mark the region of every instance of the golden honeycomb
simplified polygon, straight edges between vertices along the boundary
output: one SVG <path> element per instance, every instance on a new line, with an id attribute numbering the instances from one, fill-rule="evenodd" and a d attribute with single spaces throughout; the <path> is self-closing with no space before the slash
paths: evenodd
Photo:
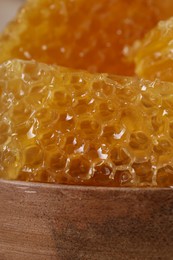
<path id="1" fill-rule="evenodd" d="M 5 179 L 48 182 L 53 183 L 93 185 L 124 187 L 145 187 L 149 186 L 160 187 L 173 187 L 173 84 L 167 82 L 139 80 L 135 78 L 115 76 L 108 74 L 92 74 L 88 72 L 71 70 L 62 67 L 52 66 L 32 61 L 13 60 L 0 65 L 0 126 L 1 130 L 0 143 L 0 177 Z"/>
<path id="2" fill-rule="evenodd" d="M 16 58 L 28 60 L 36 59 L 35 60 L 49 64 L 55 64 L 78 69 L 85 69 L 91 72 L 100 72 L 113 73 L 121 75 L 134 75 L 134 64 L 127 61 L 129 47 L 133 44 L 135 40 L 142 39 L 146 32 L 147 32 L 156 25 L 158 21 L 169 18 L 173 13 L 173 0 L 98 0 L 28 0 L 17 16 L 16 20 L 7 27 L 0 38 L 0 63 L 7 60 Z"/>
<path id="3" fill-rule="evenodd" d="M 136 74 L 141 77 L 152 80 L 158 78 L 165 81 L 169 81 L 173 82 L 173 17 L 166 21 L 162 21 L 150 32 L 149 32 L 141 42 L 136 42 L 134 46 L 134 56 L 136 67 Z"/>

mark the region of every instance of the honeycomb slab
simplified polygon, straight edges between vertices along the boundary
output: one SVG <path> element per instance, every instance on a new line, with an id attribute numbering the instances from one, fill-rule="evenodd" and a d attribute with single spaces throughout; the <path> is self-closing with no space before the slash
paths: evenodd
<path id="1" fill-rule="evenodd" d="M 158 21 L 169 18 L 173 13 L 173 0 L 110 0 L 112 1 L 104 0 L 42 0 L 28 0 L 17 16 L 16 20 L 7 27 L 0 38 L 0 63 L 7 60 L 16 58 L 28 60 L 36 59 L 35 60 L 49 64 L 55 64 L 78 69 L 85 69 L 91 72 L 103 72 L 124 75 L 134 75 L 134 67 L 133 63 L 129 63 L 127 59 L 129 48 L 136 40 L 142 39 L 147 32 L 156 25 Z"/>
<path id="2" fill-rule="evenodd" d="M 128 77 L 112 76 L 108 74 L 92 74 L 82 71 L 77 71 L 30 61 L 13 60 L 0 65 L 0 127 L 1 131 L 0 142 L 0 177 L 6 179 L 71 184 L 94 185 L 122 187 L 144 187 L 148 186 L 161 187 L 168 187 L 173 186 L 173 84 L 157 81 L 151 82 Z"/>
<path id="3" fill-rule="evenodd" d="M 155 28 L 145 36 L 144 40 L 135 44 L 134 48 L 136 69 L 136 73 L 138 76 L 152 80 L 158 78 L 165 81 L 169 81 L 173 82 L 173 18 L 168 19 L 170 20 L 165 21 L 161 21 L 156 28 Z"/>

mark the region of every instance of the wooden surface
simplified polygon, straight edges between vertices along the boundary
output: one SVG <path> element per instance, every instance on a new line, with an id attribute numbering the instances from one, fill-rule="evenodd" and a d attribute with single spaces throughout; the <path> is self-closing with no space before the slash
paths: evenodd
<path id="1" fill-rule="evenodd" d="M 93 260 L 131 260 L 129 259 L 138 260 L 154 259 L 173 260 L 173 190 L 169 189 L 136 189 L 96 188 L 54 185 L 44 184 L 32 184 L 13 182 L 0 181 L 0 260 L 74 260 L 84 259 Z"/>

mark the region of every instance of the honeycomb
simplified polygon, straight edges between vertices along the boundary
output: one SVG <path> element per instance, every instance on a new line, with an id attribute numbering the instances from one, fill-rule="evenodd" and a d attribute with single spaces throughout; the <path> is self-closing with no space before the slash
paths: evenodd
<path id="1" fill-rule="evenodd" d="M 157 81 L 147 81 L 129 77 L 113 76 L 109 74 L 91 74 L 87 72 L 68 69 L 62 67 L 52 66 L 32 61 L 13 60 L 0 65 L 0 127 L 1 131 L 0 142 L 0 177 L 5 179 L 68 184 L 109 186 L 122 187 L 173 187 L 173 84 Z"/>
<path id="2" fill-rule="evenodd" d="M 134 46 L 134 56 L 136 67 L 136 73 L 141 77 L 152 80 L 158 78 L 162 80 L 167 81 L 173 82 L 173 17 L 168 20 L 159 22 L 156 28 L 149 32 L 141 42 L 136 42 Z"/>
<path id="3" fill-rule="evenodd" d="M 138 39 L 142 39 L 146 32 L 147 32 L 156 25 L 158 21 L 169 18 L 173 13 L 173 0 L 167 0 L 99 0 L 37 0 L 28 0 L 17 16 L 16 20 L 7 27 L 0 38 L 0 63 L 7 60 L 16 58 L 20 59 L 29 60 L 35 59 L 35 60 L 49 64 L 57 64 L 63 66 L 79 69 L 85 69 L 91 72 L 98 72 L 113 73 L 121 75 L 134 75 L 134 64 L 129 62 L 127 58 L 130 46 Z"/>

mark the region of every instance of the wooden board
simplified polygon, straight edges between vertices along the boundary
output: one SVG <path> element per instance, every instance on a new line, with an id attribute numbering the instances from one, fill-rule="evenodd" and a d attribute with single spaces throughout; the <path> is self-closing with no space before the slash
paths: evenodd
<path id="1" fill-rule="evenodd" d="M 0 260 L 51 260 L 60 259 L 75 260 L 82 259 L 107 260 L 116 259 L 120 260 L 141 259 L 160 259 L 169 260 L 173 259 L 173 190 L 169 189 L 130 189 L 78 187 L 72 186 L 41 184 L 36 184 L 0 181 Z"/>

